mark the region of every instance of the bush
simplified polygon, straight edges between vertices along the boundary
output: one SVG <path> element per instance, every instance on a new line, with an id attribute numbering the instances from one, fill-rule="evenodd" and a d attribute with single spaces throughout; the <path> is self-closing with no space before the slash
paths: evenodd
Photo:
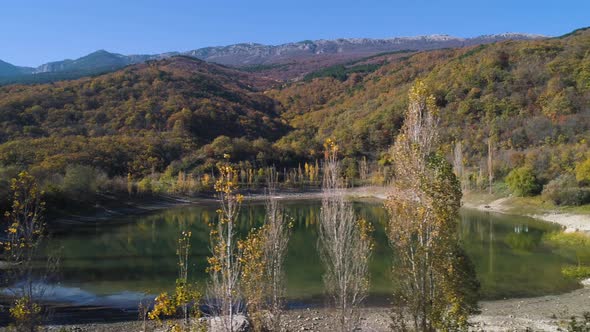
<path id="1" fill-rule="evenodd" d="M 577 164 L 575 169 L 576 177 L 577 181 L 581 183 L 582 184 L 590 184 L 590 158 L 589 158 L 584 161 Z"/>
<path id="2" fill-rule="evenodd" d="M 535 173 L 531 167 L 526 166 L 524 167 L 516 168 L 509 173 L 506 178 L 506 182 L 508 186 L 513 193 L 518 196 L 532 196 L 538 194 L 541 188 L 536 177 Z"/>
<path id="3" fill-rule="evenodd" d="M 590 277 L 590 266 L 570 265 L 562 268 L 562 274 L 569 277 L 581 280 L 585 279 Z"/>
<path id="4" fill-rule="evenodd" d="M 569 188 L 564 191 L 562 205 L 576 205 L 574 206 L 584 205 L 590 203 L 590 189 L 586 188 Z"/>
<path id="5" fill-rule="evenodd" d="M 545 185 L 542 194 L 544 199 L 549 200 L 558 205 L 581 205 L 590 203 L 590 190 L 586 188 L 579 188 L 576 182 L 575 176 L 569 175 L 562 175 Z"/>
<path id="6" fill-rule="evenodd" d="M 97 181 L 96 181 L 98 173 L 93 167 L 80 165 L 73 165 L 67 167 L 65 175 L 63 179 L 62 190 L 70 196 L 74 198 L 87 198 L 93 195 L 97 192 L 98 186 Z"/>

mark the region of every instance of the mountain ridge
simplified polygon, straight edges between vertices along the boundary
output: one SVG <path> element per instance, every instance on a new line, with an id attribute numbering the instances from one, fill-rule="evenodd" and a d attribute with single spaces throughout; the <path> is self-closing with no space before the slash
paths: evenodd
<path id="1" fill-rule="evenodd" d="M 268 65 L 310 61 L 327 56 L 337 57 L 336 62 L 340 63 L 380 53 L 410 49 L 421 51 L 441 48 L 469 46 L 511 39 L 518 40 L 547 38 L 541 35 L 517 33 L 503 33 L 466 38 L 440 34 L 405 37 L 375 38 L 349 38 L 306 40 L 275 45 L 270 45 L 255 43 L 241 43 L 222 46 L 212 46 L 181 52 L 168 52 L 156 54 L 139 54 L 125 55 L 111 52 L 101 49 L 79 58 L 48 62 L 34 68 L 17 66 L 4 62 L 0 62 L 0 84 L 17 83 L 41 82 L 59 80 L 62 76 L 46 74 L 67 73 L 65 79 L 75 78 L 117 70 L 129 65 L 181 55 L 189 56 L 210 62 L 235 67 L 244 67 L 256 65 Z"/>

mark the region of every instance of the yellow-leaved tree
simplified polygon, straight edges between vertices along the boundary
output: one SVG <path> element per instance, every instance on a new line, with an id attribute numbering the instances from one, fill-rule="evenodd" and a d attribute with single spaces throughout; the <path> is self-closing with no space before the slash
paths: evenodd
<path id="1" fill-rule="evenodd" d="M 278 331 L 282 329 L 281 323 L 284 306 L 285 288 L 284 262 L 292 226 L 285 214 L 276 197 L 276 188 L 278 184 L 278 174 L 275 168 L 271 167 L 266 170 L 266 212 L 264 224 L 260 228 L 251 230 L 247 238 L 238 243 L 241 254 L 242 269 L 241 274 L 241 284 L 253 330 L 258 331 Z"/>
<path id="2" fill-rule="evenodd" d="M 57 266 L 57 262 L 50 258 L 45 269 L 35 269 L 34 260 L 37 256 L 40 245 L 43 238 L 45 229 L 44 216 L 45 204 L 43 200 L 43 192 L 39 187 L 34 177 L 24 171 L 11 181 L 12 205 L 11 210 L 4 214 L 8 223 L 6 231 L 6 239 L 2 243 L 4 251 L 3 258 L 8 267 L 4 272 L 5 280 L 16 299 L 9 311 L 18 331 L 36 331 L 42 320 L 40 298 L 44 290 L 44 283 Z"/>
<path id="3" fill-rule="evenodd" d="M 395 298 L 394 325 L 397 330 L 407 330 L 409 314 L 413 331 L 443 331 L 467 330 L 468 315 L 477 306 L 473 293 L 479 288 L 471 263 L 461 248 L 456 234 L 458 214 L 462 194 L 459 182 L 453 172 L 451 165 L 439 154 L 438 129 L 438 113 L 433 96 L 429 95 L 423 82 L 418 82 L 410 89 L 408 107 L 403 127 L 392 149 L 392 156 L 395 176 L 391 192 L 386 202 L 390 217 L 388 225 L 388 236 L 395 253 L 394 262 Z"/>
<path id="4" fill-rule="evenodd" d="M 220 330 L 232 332 L 237 328 L 236 315 L 242 310 L 240 285 L 241 267 L 241 251 L 238 247 L 237 230 L 237 219 L 244 197 L 238 193 L 238 185 L 239 179 L 238 172 L 230 164 L 220 164 L 218 168 L 219 174 L 214 186 L 220 205 L 217 221 L 210 224 L 211 250 L 212 254 L 208 259 L 208 271 L 211 277 L 210 289 L 208 294 L 212 312 L 215 316 L 211 322 Z"/>

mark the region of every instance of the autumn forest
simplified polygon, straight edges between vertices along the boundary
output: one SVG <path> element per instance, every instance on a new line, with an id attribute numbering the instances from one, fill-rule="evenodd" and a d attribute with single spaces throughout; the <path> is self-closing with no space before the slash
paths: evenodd
<path id="1" fill-rule="evenodd" d="M 528 218 L 552 210 L 587 216 L 590 195 L 590 28 L 582 28 L 562 36 L 500 41 L 460 47 L 418 50 L 407 49 L 335 60 L 304 72 L 304 61 L 254 66 L 230 66 L 179 55 L 137 63 L 79 78 L 38 83 L 0 85 L 0 210 L 8 219 L 1 236 L 3 285 L 17 284 L 22 291 L 10 302 L 6 320 L 19 331 L 36 331 L 50 313 L 35 288 L 59 280 L 60 250 L 50 251 L 53 236 L 62 240 L 77 227 L 91 233 L 93 227 L 122 227 L 121 215 L 148 215 L 154 211 L 193 203 L 214 206 L 215 216 L 198 225 L 179 223 L 171 254 L 178 277 L 166 286 L 153 283 L 149 302 L 143 297 L 132 310 L 143 330 L 196 331 L 291 331 L 300 313 L 288 314 L 318 300 L 332 312 L 311 321 L 338 331 L 372 330 L 362 308 L 371 299 L 387 303 L 387 325 L 377 331 L 469 331 L 479 310 L 480 295 L 500 290 L 493 267 L 496 250 L 514 265 L 503 269 L 519 271 L 515 256 L 541 254 L 565 261 L 551 281 L 564 289 L 550 289 L 541 295 L 575 290 L 590 274 L 590 251 L 585 226 L 565 224 L 567 233 L 529 221 L 514 221 L 512 237 L 499 241 L 490 220 L 488 234 L 481 233 L 479 246 L 464 247 L 462 206 L 487 211 L 469 220 L 480 230 L 491 212 L 511 212 Z M 283 196 L 318 200 L 317 216 L 312 219 L 314 243 L 297 244 L 316 248 L 322 277 L 315 281 L 324 292 L 293 296 L 288 282 L 312 283 L 297 274 L 290 282 L 285 269 L 301 227 L 284 209 Z M 379 200 L 380 218 L 364 218 L 350 198 L 361 191 Z M 246 230 L 240 221 L 248 204 L 263 205 L 264 217 L 251 219 Z M 569 331 L 586 331 L 590 314 L 558 323 Z M 152 227 L 152 240 L 135 244 L 130 231 L 126 241 L 133 249 L 158 242 Z M 512 210 L 494 205 L 514 198 Z M 97 283 L 88 288 L 99 293 L 107 286 Z M 208 248 L 206 258 L 191 251 Z M 113 274 L 129 272 L 120 267 L 108 271 Z M 58 311 L 62 300 L 51 299 Z M 382 284 L 391 285 L 385 298 Z M 193 275 L 208 277 L 195 283 Z M 380 282 L 378 290 L 371 282 L 376 278 Z M 66 270 L 64 280 L 76 273 Z"/>

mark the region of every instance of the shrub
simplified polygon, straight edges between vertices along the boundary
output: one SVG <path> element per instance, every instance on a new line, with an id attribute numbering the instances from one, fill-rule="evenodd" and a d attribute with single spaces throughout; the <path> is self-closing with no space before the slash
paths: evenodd
<path id="1" fill-rule="evenodd" d="M 569 277 L 575 278 L 580 280 L 585 279 L 590 277 L 590 266 L 570 265 L 571 266 L 566 266 L 562 268 L 562 274 Z"/>
<path id="2" fill-rule="evenodd" d="M 558 205 L 581 205 L 590 203 L 590 190 L 585 188 L 579 188 L 576 182 L 576 178 L 573 176 L 568 174 L 566 175 L 562 175 L 545 185 L 542 194 L 545 199 L 549 200 Z"/>
<path id="3" fill-rule="evenodd" d="M 577 164 L 575 170 L 576 177 L 577 181 L 583 184 L 590 184 L 590 158 L 589 158 L 584 161 Z"/>
<path id="4" fill-rule="evenodd" d="M 535 174 L 532 168 L 527 166 L 513 169 L 506 177 L 506 182 L 508 186 L 513 193 L 518 196 L 532 196 L 538 194 L 541 188 L 539 184 Z"/>
<path id="5" fill-rule="evenodd" d="M 85 197 L 94 194 L 98 190 L 96 181 L 97 173 L 95 169 L 89 166 L 77 165 L 73 165 L 67 167 L 62 186 L 62 190 L 73 197 Z"/>

